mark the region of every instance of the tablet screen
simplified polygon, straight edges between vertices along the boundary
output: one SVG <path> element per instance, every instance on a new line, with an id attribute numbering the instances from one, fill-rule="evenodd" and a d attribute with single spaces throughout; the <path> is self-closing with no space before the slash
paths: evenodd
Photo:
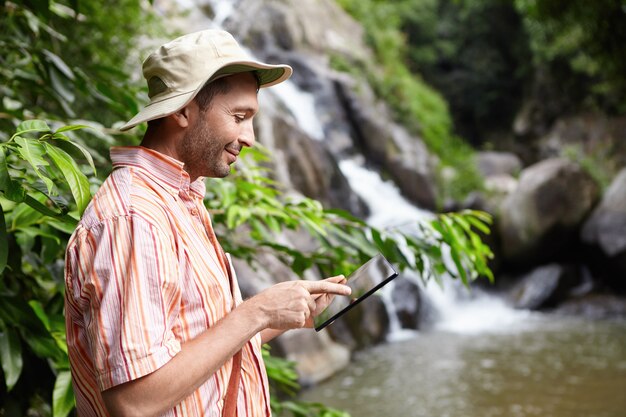
<path id="1" fill-rule="evenodd" d="M 315 329 L 319 331 L 331 323 L 339 317 L 389 282 L 398 275 L 390 263 L 379 253 L 347 277 L 347 285 L 351 288 L 352 292 L 350 296 L 344 296 L 336 295 L 327 308 L 314 319 Z"/>

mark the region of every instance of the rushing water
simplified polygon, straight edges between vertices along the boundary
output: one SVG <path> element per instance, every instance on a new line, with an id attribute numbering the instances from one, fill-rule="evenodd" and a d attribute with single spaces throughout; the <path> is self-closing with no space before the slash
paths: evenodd
<path id="1" fill-rule="evenodd" d="M 424 290 L 439 316 L 432 330 L 418 333 L 395 332 L 387 339 L 400 341 L 378 346 L 356 354 L 351 365 L 330 380 L 302 394 L 302 399 L 321 402 L 348 411 L 355 417 L 532 417 L 626 417 L 626 321 L 594 321 L 513 310 L 501 299 L 473 290 L 470 295 L 447 280 L 443 289 L 429 284 Z M 368 222 L 378 227 L 396 227 L 430 216 L 406 202 L 393 184 L 382 181 L 379 175 L 362 167 L 355 160 L 341 161 L 340 166 L 353 188 L 369 206 L 372 212 Z"/>
<path id="2" fill-rule="evenodd" d="M 581 319 L 533 315 L 517 326 L 509 326 L 499 331 L 465 334 L 439 330 L 421 333 L 412 339 L 378 346 L 356 354 L 350 366 L 330 380 L 301 394 L 302 399 L 321 402 L 348 411 L 355 417 L 483 417 L 500 416 L 523 417 L 626 417 L 626 321 L 592 321 Z"/>

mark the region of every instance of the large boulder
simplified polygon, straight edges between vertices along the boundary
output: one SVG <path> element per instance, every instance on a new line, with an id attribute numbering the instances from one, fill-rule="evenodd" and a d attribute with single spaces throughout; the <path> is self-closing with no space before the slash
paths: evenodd
<path id="1" fill-rule="evenodd" d="M 552 158 L 536 164 L 522 171 L 516 190 L 505 198 L 499 210 L 497 220 L 502 252 L 505 261 L 515 264 L 544 262 L 561 255 L 575 244 L 579 227 L 598 199 L 599 187 L 590 175 L 573 162 L 560 158 Z"/>
<path id="2" fill-rule="evenodd" d="M 586 222 L 581 232 L 581 238 L 584 243 L 598 249 L 603 256 L 601 261 L 603 269 L 610 271 L 609 281 L 615 281 L 618 287 L 626 288 L 626 240 L 626 167 L 617 176 L 606 191 L 600 203 Z"/>
<path id="3" fill-rule="evenodd" d="M 313 385 L 326 379 L 349 364 L 351 355 L 350 348 L 333 341 L 326 332 L 316 332 L 310 329 L 288 331 L 271 343 L 271 347 L 287 359 L 295 362 L 300 384 L 304 386 Z"/>
<path id="4" fill-rule="evenodd" d="M 566 300 L 570 293 L 580 282 L 580 277 L 576 269 L 571 266 L 564 266 L 556 264 L 549 264 L 537 268 L 521 278 L 511 291 L 510 296 L 512 303 L 515 308 L 536 310 L 554 307 Z"/>
<path id="5" fill-rule="evenodd" d="M 297 50 L 327 60 L 334 54 L 364 58 L 367 54 L 367 48 L 364 43 L 364 32 L 362 26 L 352 18 L 333 0 L 240 0 L 235 14 L 224 23 L 224 27 L 254 50 L 259 52 L 277 50 L 290 51 Z"/>

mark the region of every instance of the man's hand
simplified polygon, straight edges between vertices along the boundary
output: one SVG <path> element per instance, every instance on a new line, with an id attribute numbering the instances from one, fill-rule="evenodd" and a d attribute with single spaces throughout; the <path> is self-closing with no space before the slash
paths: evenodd
<path id="1" fill-rule="evenodd" d="M 265 319 L 265 327 L 280 330 L 308 327 L 312 327 L 312 317 L 321 312 L 330 302 L 334 295 L 349 295 L 352 290 L 346 285 L 344 276 L 338 276 L 319 281 L 307 281 L 303 280 L 283 282 L 270 287 L 247 301 L 250 305 L 254 306 Z"/>
<path id="2" fill-rule="evenodd" d="M 307 319 L 304 327 L 310 328 L 314 328 L 314 320 L 312 320 L 327 308 L 334 298 L 335 294 L 327 293 L 322 293 L 320 294 L 315 294 L 313 297 L 316 303 L 316 307 L 312 315 Z M 347 281 L 343 275 L 338 276 L 332 277 L 323 280 L 327 282 L 332 282 L 340 284 L 345 285 Z"/>

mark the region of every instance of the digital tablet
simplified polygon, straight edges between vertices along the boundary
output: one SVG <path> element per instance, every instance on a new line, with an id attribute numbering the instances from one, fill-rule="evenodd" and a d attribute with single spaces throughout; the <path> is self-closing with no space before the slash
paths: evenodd
<path id="1" fill-rule="evenodd" d="M 314 319 L 315 330 L 320 331 L 355 306 L 371 295 L 398 275 L 392 265 L 379 253 L 347 277 L 347 285 L 352 289 L 351 296 L 345 296 L 335 295 L 334 298 L 327 308 Z"/>

